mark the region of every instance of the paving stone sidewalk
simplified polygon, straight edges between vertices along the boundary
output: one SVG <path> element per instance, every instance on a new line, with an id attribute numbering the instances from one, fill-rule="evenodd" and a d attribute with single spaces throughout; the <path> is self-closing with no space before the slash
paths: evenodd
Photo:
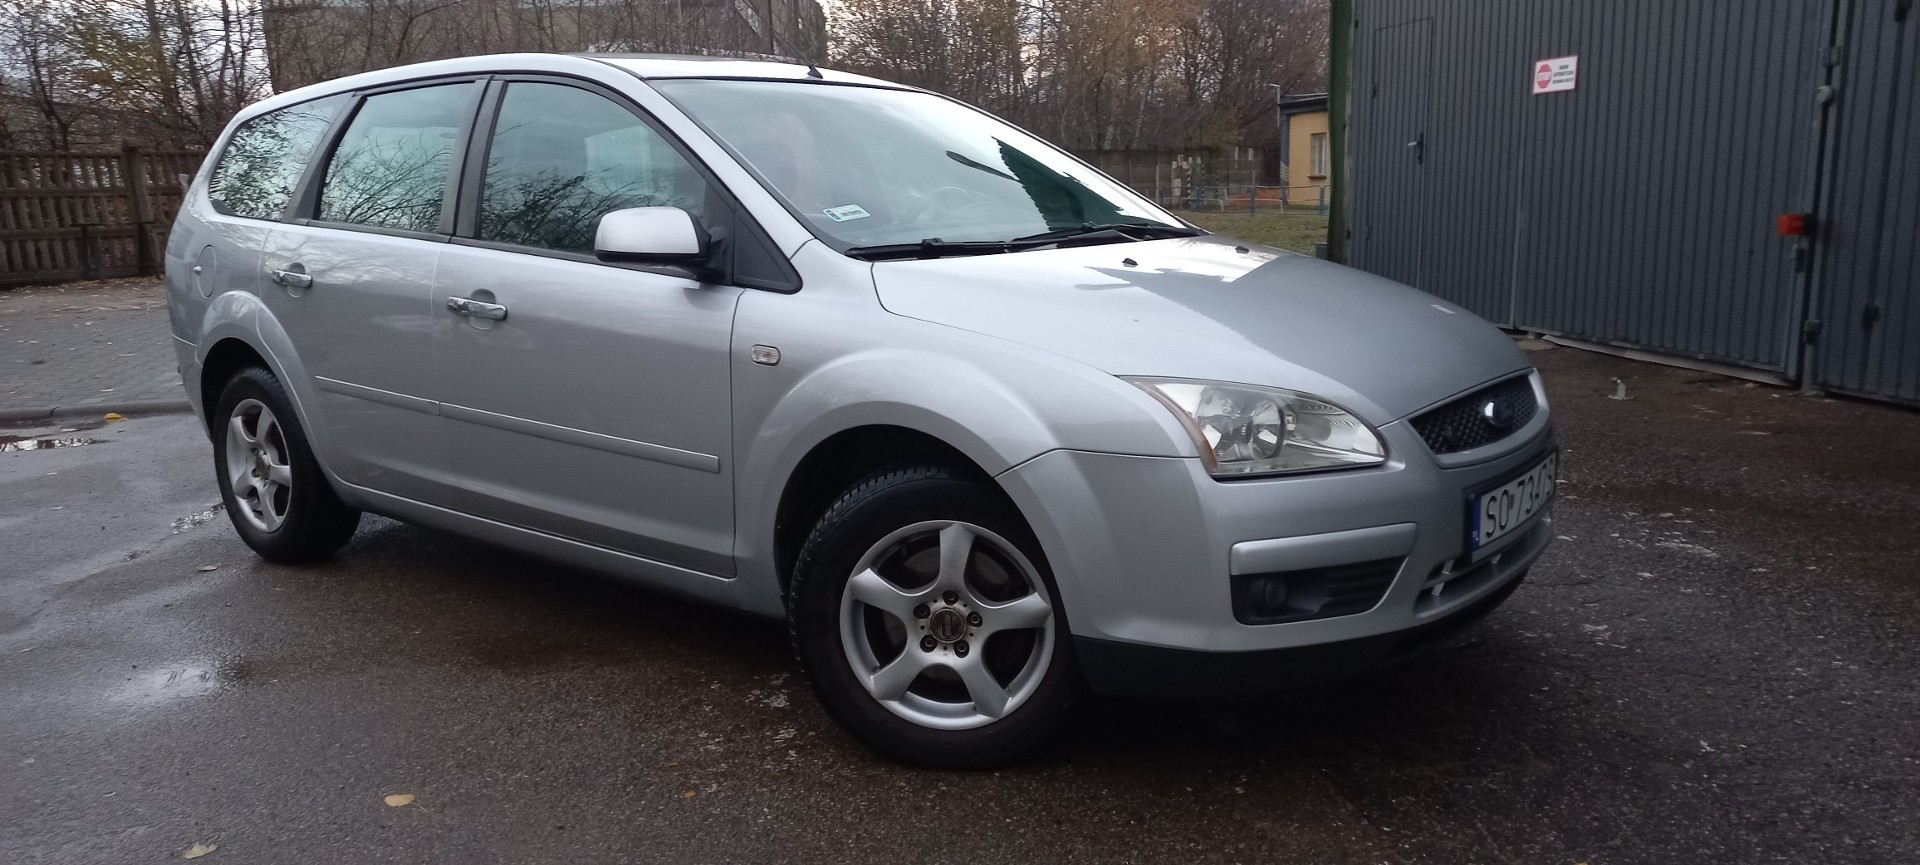
<path id="1" fill-rule="evenodd" d="M 123 279 L 0 290 L 0 420 L 37 416 L 85 414 L 123 409 L 146 411 L 186 409 L 185 398 L 171 345 L 163 283 L 156 279 Z"/>

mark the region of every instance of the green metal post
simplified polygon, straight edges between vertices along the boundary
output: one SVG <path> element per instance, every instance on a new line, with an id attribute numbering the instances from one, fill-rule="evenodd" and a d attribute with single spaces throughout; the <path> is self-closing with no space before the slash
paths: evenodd
<path id="1" fill-rule="evenodd" d="M 1331 196 L 1328 232 L 1329 256 L 1336 262 L 1347 262 L 1345 244 L 1349 214 L 1348 207 L 1347 134 L 1350 111 L 1352 43 L 1354 33 L 1353 0 L 1330 0 L 1330 56 L 1329 111 Z"/>

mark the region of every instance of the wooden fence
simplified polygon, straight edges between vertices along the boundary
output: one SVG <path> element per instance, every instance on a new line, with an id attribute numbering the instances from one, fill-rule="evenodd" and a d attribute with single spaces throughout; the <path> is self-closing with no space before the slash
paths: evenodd
<path id="1" fill-rule="evenodd" d="M 159 273 L 168 232 L 184 194 L 177 176 L 196 172 L 204 155 L 197 152 L 150 152 L 133 146 L 116 153 L 61 153 L 0 151 L 0 286 Z"/>

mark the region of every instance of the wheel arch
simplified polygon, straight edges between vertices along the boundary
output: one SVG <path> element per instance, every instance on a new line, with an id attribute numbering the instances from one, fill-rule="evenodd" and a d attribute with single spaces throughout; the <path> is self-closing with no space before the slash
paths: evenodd
<path id="1" fill-rule="evenodd" d="M 232 377 L 242 369 L 252 366 L 262 367 L 278 375 L 263 353 L 241 338 L 230 336 L 215 341 L 202 359 L 198 388 L 203 421 L 211 434 L 215 424 L 214 414 L 217 410 L 220 394 Z"/>
<path id="2" fill-rule="evenodd" d="M 777 577 L 783 596 L 788 586 L 798 554 L 809 532 L 836 498 L 863 478 L 894 467 L 916 463 L 939 464 L 953 468 L 998 494 L 1015 513 L 1021 512 L 989 472 L 960 449 L 934 435 L 909 427 L 887 424 L 869 424 L 841 430 L 816 443 L 795 465 L 782 486 L 774 515 L 773 557 Z"/>
<path id="3" fill-rule="evenodd" d="M 262 367 L 280 381 L 292 403 L 294 422 L 299 423 L 324 475 L 344 500 L 353 498 L 353 488 L 343 483 L 331 466 L 329 442 L 326 429 L 316 421 L 314 409 L 318 398 L 286 333 L 254 295 L 243 292 L 229 292 L 219 295 L 207 318 L 214 323 L 203 329 L 197 381 L 185 383 L 200 400 L 200 415 L 211 439 L 215 434 L 215 415 L 222 390 L 233 374 L 248 366 Z"/>

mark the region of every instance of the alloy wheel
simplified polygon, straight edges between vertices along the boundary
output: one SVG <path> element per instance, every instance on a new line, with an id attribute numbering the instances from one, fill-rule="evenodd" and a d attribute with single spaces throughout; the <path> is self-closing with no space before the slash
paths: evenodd
<path id="1" fill-rule="evenodd" d="M 881 539 L 860 559 L 841 594 L 840 629 L 847 662 L 868 693 L 891 712 L 920 726 L 959 731 L 985 726 L 1018 709 L 1039 688 L 1052 657 L 1058 621 L 1044 582 L 1030 561 L 1005 539 L 978 525 L 957 521 L 930 521 L 907 526 Z"/>
<path id="2" fill-rule="evenodd" d="M 292 492 L 292 473 L 284 430 L 271 410 L 259 399 L 246 399 L 235 406 L 228 420 L 225 446 L 227 480 L 241 514 L 255 528 L 269 532 L 277 530 L 286 519 Z"/>

